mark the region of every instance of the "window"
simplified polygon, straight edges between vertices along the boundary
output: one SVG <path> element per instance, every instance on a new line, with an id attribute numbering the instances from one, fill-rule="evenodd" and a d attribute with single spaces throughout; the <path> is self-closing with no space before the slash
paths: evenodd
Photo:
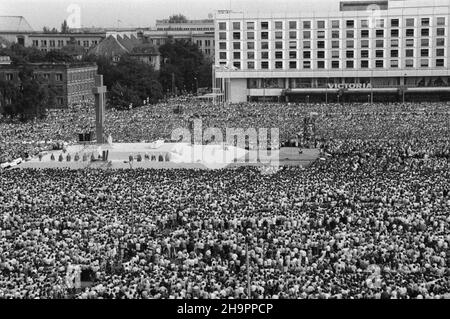
<path id="1" fill-rule="evenodd" d="M 268 59 L 269 57 L 269 53 L 266 51 L 262 52 L 261 53 L 261 59 Z"/>
<path id="2" fill-rule="evenodd" d="M 310 49 L 311 47 L 311 42 L 309 41 L 303 41 L 303 48 L 306 49 Z"/>
<path id="3" fill-rule="evenodd" d="M 219 58 L 225 60 L 223 59 L 227 59 L 227 53 L 225 52 L 219 52 Z"/>
<path id="4" fill-rule="evenodd" d="M 306 69 L 310 69 L 311 67 L 311 61 L 304 61 L 303 64 L 303 68 Z"/>
<path id="5" fill-rule="evenodd" d="M 414 27 L 415 25 L 415 19 L 413 18 L 410 18 L 406 19 L 406 26 L 409 27 Z"/>
<path id="6" fill-rule="evenodd" d="M 255 23 L 253 22 L 247 22 L 247 30 L 254 30 L 255 28 Z"/>
<path id="7" fill-rule="evenodd" d="M 37 47 L 39 42 L 38 40 L 33 40 L 32 43 L 33 47 Z"/>
<path id="8" fill-rule="evenodd" d="M 255 62 L 253 61 L 249 61 L 251 62 L 247 62 L 247 69 L 255 69 Z"/>
<path id="9" fill-rule="evenodd" d="M 367 60 L 361 60 L 361 68 L 368 68 L 369 66 L 369 61 Z"/>
<path id="10" fill-rule="evenodd" d="M 409 37 L 414 37 L 414 29 L 406 29 L 406 36 Z"/>
<path id="11" fill-rule="evenodd" d="M 332 20 L 332 28 L 339 28 L 340 26 L 340 21 L 338 20 Z"/>
<path id="12" fill-rule="evenodd" d="M 421 25 L 424 26 L 429 26 L 430 24 L 430 19 L 428 18 L 422 18 L 421 21 Z"/>
<path id="13" fill-rule="evenodd" d="M 226 40 L 227 38 L 226 33 L 224 32 L 219 32 L 219 39 L 222 40 Z"/>
<path id="14" fill-rule="evenodd" d="M 354 61 L 350 60 L 348 61 L 346 61 L 346 68 L 349 69 L 353 69 L 354 67 Z"/>
<path id="15" fill-rule="evenodd" d="M 354 41 L 352 40 L 347 40 L 346 43 L 346 48 L 354 48 Z"/>
<path id="16" fill-rule="evenodd" d="M 340 56 L 340 51 L 337 50 L 333 50 L 332 53 L 332 58 L 334 58 L 338 59 Z"/>
<path id="17" fill-rule="evenodd" d="M 444 26 L 445 24 L 445 17 L 438 17 L 437 19 L 437 23 L 435 23 L 439 26 Z"/>
<path id="18" fill-rule="evenodd" d="M 282 39 L 283 37 L 283 33 L 282 31 L 278 31 L 276 32 L 275 33 L 275 39 Z"/>
<path id="19" fill-rule="evenodd" d="M 13 79 L 13 74 L 11 73 L 6 73 L 6 80 L 8 81 L 12 81 Z"/>
<path id="20" fill-rule="evenodd" d="M 311 22 L 309 21 L 303 21 L 303 29 L 311 29 Z"/>
<path id="21" fill-rule="evenodd" d="M 427 28 L 425 29 L 421 29 L 421 36 L 429 36 L 429 29 Z"/>
<path id="22" fill-rule="evenodd" d="M 289 31 L 289 39 L 296 39 L 297 37 L 297 32 L 295 31 Z"/>
<path id="23" fill-rule="evenodd" d="M 57 100 L 57 104 L 60 106 L 62 106 L 64 102 L 64 99 L 60 97 L 56 97 L 58 98 L 55 100 Z"/>
<path id="24" fill-rule="evenodd" d="M 261 42 L 261 49 L 266 50 L 264 49 L 269 49 L 269 43 L 267 42 Z"/>
<path id="25" fill-rule="evenodd" d="M 325 57 L 325 51 L 317 51 L 317 58 L 320 59 L 324 59 Z"/>
<path id="26" fill-rule="evenodd" d="M 361 28 L 368 28 L 369 26 L 369 21 L 366 19 L 362 20 L 361 21 Z"/>
<path id="27" fill-rule="evenodd" d="M 275 49 L 283 49 L 283 43 L 282 41 L 279 41 L 275 42 Z"/>
<path id="28" fill-rule="evenodd" d="M 289 41 L 289 49 L 297 49 L 297 42 L 295 41 Z"/>
<path id="29" fill-rule="evenodd" d="M 429 39 L 421 39 L 421 46 L 424 47 L 429 47 L 430 42 Z"/>
<path id="30" fill-rule="evenodd" d="M 295 61 L 290 61 L 289 64 L 289 68 L 292 69 L 296 69 L 297 67 L 297 62 Z"/>
<path id="31" fill-rule="evenodd" d="M 317 28 L 320 29 L 324 29 L 325 27 L 325 21 L 321 20 L 317 21 Z"/>
<path id="32" fill-rule="evenodd" d="M 267 61 L 263 61 L 262 63 L 261 61 L 261 69 L 268 69 L 269 67 L 269 63 Z"/>
<path id="33" fill-rule="evenodd" d="M 311 57 L 311 51 L 304 51 L 303 54 L 303 58 L 306 59 L 310 59 Z"/>
<path id="34" fill-rule="evenodd" d="M 255 48 L 255 43 L 253 42 L 247 42 L 247 49 L 250 50 L 256 49 Z"/>
<path id="35" fill-rule="evenodd" d="M 445 38 L 437 38 L 436 41 L 436 46 L 445 46 Z"/>
<path id="36" fill-rule="evenodd" d="M 234 62 L 233 65 L 235 68 L 240 69 L 241 67 L 241 63 L 239 62 Z"/>
<path id="37" fill-rule="evenodd" d="M 325 31 L 318 31 L 317 34 L 317 38 L 321 39 L 325 38 Z"/>
<path id="38" fill-rule="evenodd" d="M 233 42 L 233 49 L 236 50 L 240 50 L 241 48 L 241 43 L 239 42 Z"/>
<path id="39" fill-rule="evenodd" d="M 289 51 L 289 58 L 292 59 L 296 59 L 297 57 L 297 52 L 295 51 Z"/>
<path id="40" fill-rule="evenodd" d="M 428 67 L 429 65 L 429 60 L 427 59 L 421 59 L 421 67 Z"/>
<path id="41" fill-rule="evenodd" d="M 247 32 L 247 39 L 249 40 L 253 40 L 255 39 L 255 35 L 254 32 Z"/>
<path id="42" fill-rule="evenodd" d="M 289 29 L 297 29 L 297 21 L 289 21 Z"/>
<path id="43" fill-rule="evenodd" d="M 436 49 L 436 56 L 441 57 L 445 56 L 445 52 L 444 49 L 438 48 L 440 49 Z"/>
<path id="44" fill-rule="evenodd" d="M 384 40 L 376 40 L 376 46 L 377 48 L 381 48 L 384 47 Z"/>
<path id="45" fill-rule="evenodd" d="M 354 58 L 354 51 L 346 51 L 346 58 Z"/>
<path id="46" fill-rule="evenodd" d="M 267 22 L 261 22 L 261 29 L 264 30 L 268 30 L 268 27 L 269 23 Z"/>
<path id="47" fill-rule="evenodd" d="M 339 41 L 332 41 L 332 48 L 340 48 Z"/>
<path id="48" fill-rule="evenodd" d="M 247 54 L 247 59 L 251 60 L 255 59 L 255 52 L 253 51 L 248 51 Z"/>
<path id="49" fill-rule="evenodd" d="M 399 19 L 391 19 L 391 27 L 399 27 Z"/>
<path id="50" fill-rule="evenodd" d="M 393 68 L 398 68 L 399 65 L 398 60 L 391 60 L 390 63 L 390 67 Z"/>
<path id="51" fill-rule="evenodd" d="M 276 51 L 275 54 L 275 58 L 278 59 L 283 59 L 283 52 L 281 51 Z"/>
<path id="52" fill-rule="evenodd" d="M 399 40 L 397 39 L 391 39 L 391 47 L 398 47 L 399 45 Z"/>
<path id="53" fill-rule="evenodd" d="M 49 43 L 50 47 L 55 47 L 55 40 L 50 40 Z"/>
<path id="54" fill-rule="evenodd" d="M 267 32 L 261 32 L 261 39 L 265 40 L 269 39 L 269 33 Z"/>
<path id="55" fill-rule="evenodd" d="M 376 57 L 379 58 L 383 58 L 384 56 L 384 50 L 376 50 Z"/>
<path id="56" fill-rule="evenodd" d="M 421 49 L 421 57 L 428 57 L 429 55 L 429 50 L 427 49 Z"/>
<path id="57" fill-rule="evenodd" d="M 41 46 L 45 46 L 43 47 L 47 46 L 47 41 L 45 40 L 41 40 Z"/>
<path id="58" fill-rule="evenodd" d="M 406 47 L 413 47 L 414 45 L 414 39 L 406 39 Z"/>
<path id="59" fill-rule="evenodd" d="M 324 69 L 325 67 L 325 62 L 323 61 L 317 61 L 317 68 L 320 69 Z"/>
<path id="60" fill-rule="evenodd" d="M 226 22 L 219 22 L 219 30 L 226 30 Z"/>
<path id="61" fill-rule="evenodd" d="M 346 33 L 346 37 L 349 38 L 354 38 L 354 31 L 352 30 L 347 30 Z"/>
<path id="62" fill-rule="evenodd" d="M 376 60 L 376 68 L 383 68 L 384 66 L 384 61 L 382 60 Z"/>
<path id="63" fill-rule="evenodd" d="M 361 58 L 369 58 L 369 51 L 367 50 L 362 50 L 361 53 Z"/>
<path id="64" fill-rule="evenodd" d="M 436 67 L 442 67 L 446 66 L 444 64 L 444 59 L 436 59 Z"/>
<path id="65" fill-rule="evenodd" d="M 331 64 L 332 68 L 335 69 L 340 67 L 340 65 L 339 61 L 332 61 Z"/>
<path id="66" fill-rule="evenodd" d="M 369 48 L 369 40 L 362 40 L 361 43 L 361 47 L 364 48 Z"/>
<path id="67" fill-rule="evenodd" d="M 317 44 L 317 48 L 321 49 L 325 48 L 325 41 L 318 41 Z"/>
<path id="68" fill-rule="evenodd" d="M 56 81 L 62 81 L 63 79 L 63 75 L 59 73 L 58 73 L 54 76 L 56 76 Z"/>
<path id="69" fill-rule="evenodd" d="M 384 24 L 384 19 L 377 19 L 376 22 L 376 27 L 380 28 L 384 28 L 385 22 Z"/>
<path id="70" fill-rule="evenodd" d="M 354 20 L 347 20 L 346 23 L 346 27 L 349 28 L 353 28 L 354 26 Z"/>
<path id="71" fill-rule="evenodd" d="M 361 38 L 368 38 L 369 36 L 369 30 L 361 30 Z"/>
<path id="72" fill-rule="evenodd" d="M 340 37 L 340 32 L 337 30 L 333 30 L 332 33 L 332 38 L 335 39 Z"/>
<path id="73" fill-rule="evenodd" d="M 397 50 L 391 50 L 391 54 L 390 52 L 391 57 L 397 57 L 400 55 L 398 53 L 400 52 Z"/>
<path id="74" fill-rule="evenodd" d="M 233 30 L 239 30 L 241 29 L 240 24 L 240 22 L 233 22 L 232 26 L 233 24 Z"/>
<path id="75" fill-rule="evenodd" d="M 384 37 L 384 30 L 376 30 L 376 37 L 380 38 L 378 37 Z"/>
<path id="76" fill-rule="evenodd" d="M 283 62 L 281 61 L 276 61 L 275 64 L 275 68 L 278 69 L 282 69 L 283 67 Z"/>
<path id="77" fill-rule="evenodd" d="M 283 22 L 281 21 L 276 21 L 275 24 L 275 29 L 283 29 Z"/>
<path id="78" fill-rule="evenodd" d="M 392 29 L 391 32 L 391 37 L 399 37 L 399 30 L 397 29 Z"/>
<path id="79" fill-rule="evenodd" d="M 439 36 L 445 36 L 445 28 L 437 28 L 437 30 L 436 35 Z"/>
<path id="80" fill-rule="evenodd" d="M 414 55 L 414 50 L 410 49 L 409 49 L 405 51 L 405 56 L 408 57 L 413 57 Z"/>
<path id="81" fill-rule="evenodd" d="M 409 59 L 405 60 L 405 67 L 409 68 L 413 68 L 414 66 L 414 60 L 412 59 Z"/>
<path id="82" fill-rule="evenodd" d="M 240 52 L 233 52 L 233 59 L 238 60 L 241 58 Z"/>
<path id="83" fill-rule="evenodd" d="M 306 39 L 310 39 L 311 37 L 311 32 L 309 31 L 304 31 L 303 34 L 303 38 Z"/>

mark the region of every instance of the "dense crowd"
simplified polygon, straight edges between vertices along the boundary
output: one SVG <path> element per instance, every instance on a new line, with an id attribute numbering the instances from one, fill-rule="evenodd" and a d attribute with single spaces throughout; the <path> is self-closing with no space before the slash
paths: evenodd
<path id="1" fill-rule="evenodd" d="M 107 111 L 107 126 L 116 141 L 133 141 L 166 138 L 173 128 L 187 123 L 192 116 L 204 118 L 204 126 L 229 127 L 279 127 L 281 136 L 289 139 L 302 129 L 303 117 L 311 112 L 317 112 L 317 134 L 325 141 L 324 150 L 329 156 L 307 168 L 285 167 L 272 174 L 263 174 L 255 167 L 214 170 L 179 169 L 175 170 L 8 170 L 0 172 L 0 298 L 337 298 L 450 298 L 450 151 L 450 104 L 369 105 L 239 104 L 220 108 L 205 104 L 183 103 L 182 114 L 173 114 L 178 105 L 174 101 L 129 111 Z M 75 133 L 93 113 L 53 112 L 53 120 L 31 124 L 1 124 L 9 139 L 1 137 L 2 153 L 15 151 L 5 146 L 5 141 L 75 139 Z M 70 265 L 78 265 L 91 275 L 89 286 L 77 289 L 69 288 L 67 271 Z M 250 268 L 250 297 L 247 288 L 247 263 Z"/>

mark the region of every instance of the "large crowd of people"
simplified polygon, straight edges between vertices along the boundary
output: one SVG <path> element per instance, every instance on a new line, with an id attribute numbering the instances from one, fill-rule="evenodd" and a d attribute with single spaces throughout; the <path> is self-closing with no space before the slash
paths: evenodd
<path id="1" fill-rule="evenodd" d="M 324 143 L 323 151 L 329 155 L 306 168 L 284 167 L 272 174 L 263 174 L 256 166 L 213 170 L 178 169 L 174 170 L 69 170 L 55 169 L 33 170 L 5 170 L 0 172 L 0 298 L 321 298 L 377 298 L 381 299 L 450 298 L 450 104 L 440 103 L 375 105 L 363 104 L 344 105 L 249 103 L 215 106 L 204 103 L 171 101 L 128 111 L 108 110 L 106 117 L 107 132 L 113 135 L 115 141 L 132 142 L 169 138 L 173 128 L 186 127 L 193 116 L 202 118 L 204 127 L 280 128 L 281 139 L 289 139 L 303 129 L 303 118 L 313 112 L 317 114 L 316 125 L 317 134 Z M 76 141 L 78 131 L 92 129 L 94 113 L 92 109 L 52 111 L 46 120 L 25 124 L 4 121 L 0 123 L 0 156 L 23 156 L 20 152 L 40 151 L 39 141 Z M 75 288 L 68 269 L 78 265 L 89 278 Z"/>

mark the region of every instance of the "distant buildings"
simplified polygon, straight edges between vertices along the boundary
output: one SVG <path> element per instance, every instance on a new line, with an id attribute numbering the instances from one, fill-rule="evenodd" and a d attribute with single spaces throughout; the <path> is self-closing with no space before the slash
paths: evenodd
<path id="1" fill-rule="evenodd" d="M 97 65 L 94 63 L 34 63 L 26 65 L 33 69 L 33 76 L 40 79 L 40 82 L 47 83 L 50 88 L 56 92 L 56 104 L 58 108 L 65 108 L 74 103 L 93 101 L 93 95 L 92 90 L 94 86 L 94 77 L 97 73 Z M 20 82 L 19 74 L 20 70 L 20 66 L 6 65 L 0 65 L 0 79 L 15 82 Z M 6 101 L 0 101 L 0 104 L 4 104 Z"/>
<path id="2" fill-rule="evenodd" d="M 188 20 L 184 22 L 170 22 L 170 20 L 157 20 L 155 29 L 149 30 L 145 30 L 141 32 L 143 38 L 147 41 L 157 46 L 163 45 L 170 40 L 186 40 L 196 44 L 203 53 L 210 58 L 214 58 L 214 48 L 215 44 L 214 39 L 214 19 L 206 19 L 204 20 Z"/>
<path id="3" fill-rule="evenodd" d="M 123 55 L 127 54 L 131 57 L 150 65 L 157 71 L 160 69 L 160 54 L 157 48 L 151 44 L 146 44 L 134 36 L 129 37 L 117 35 L 117 36 L 110 35 L 88 51 L 88 54 L 92 54 L 98 56 L 102 56 L 110 58 L 114 62 L 118 62 Z"/>

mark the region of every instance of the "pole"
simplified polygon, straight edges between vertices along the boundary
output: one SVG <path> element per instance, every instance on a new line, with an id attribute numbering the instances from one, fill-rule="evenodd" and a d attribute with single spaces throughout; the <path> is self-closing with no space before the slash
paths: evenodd
<path id="1" fill-rule="evenodd" d="M 373 104 L 373 71 L 372 69 L 371 84 L 371 104 Z"/>

